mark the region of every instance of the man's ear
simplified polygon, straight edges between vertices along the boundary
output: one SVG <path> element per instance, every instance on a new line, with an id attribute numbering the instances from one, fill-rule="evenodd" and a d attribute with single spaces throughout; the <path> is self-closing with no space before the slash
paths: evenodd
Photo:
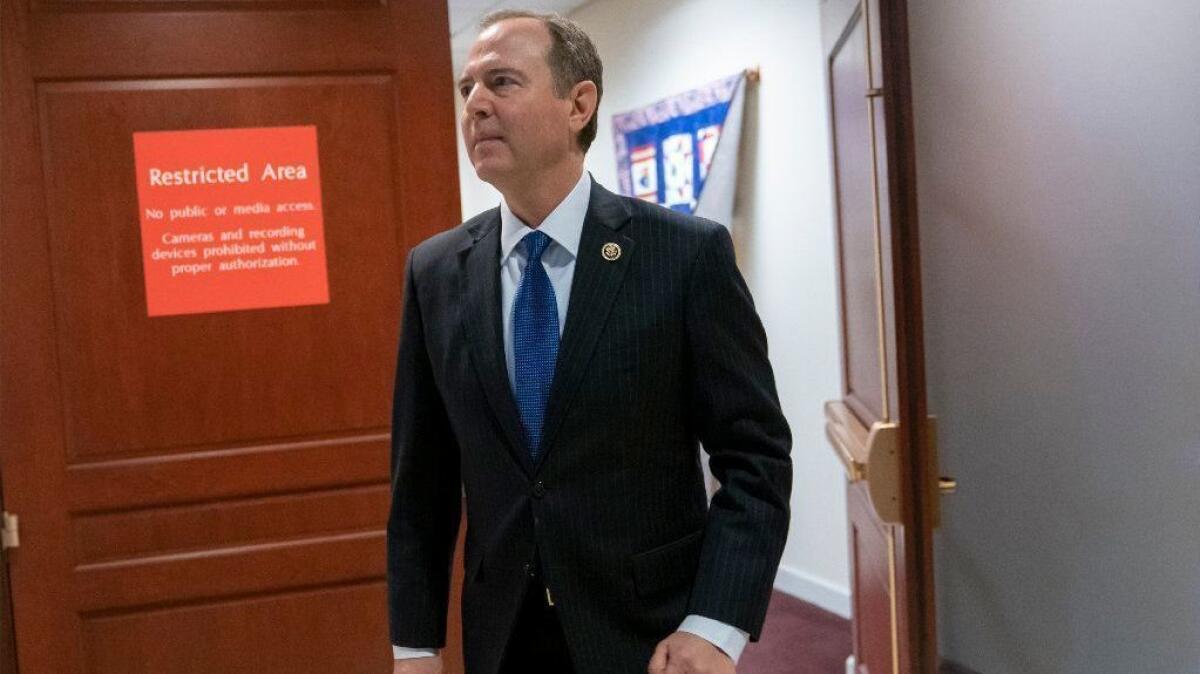
<path id="1" fill-rule="evenodd" d="M 585 80 L 574 85 L 569 93 L 568 98 L 571 103 L 571 111 L 569 122 L 572 133 L 577 133 L 584 128 L 596 113 L 598 98 L 598 92 L 595 83 L 589 80 Z"/>

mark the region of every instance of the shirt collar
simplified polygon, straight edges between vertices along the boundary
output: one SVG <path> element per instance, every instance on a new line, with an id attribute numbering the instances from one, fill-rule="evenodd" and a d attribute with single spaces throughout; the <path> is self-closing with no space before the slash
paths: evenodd
<path id="1" fill-rule="evenodd" d="M 574 258 L 577 254 L 583 226 L 590 200 L 591 177 L 589 172 L 583 171 L 578 182 L 566 196 L 544 220 L 538 229 L 563 248 Z M 534 230 L 530 228 L 514 214 L 503 198 L 500 205 L 501 225 L 501 260 L 502 264 L 526 235 Z"/>

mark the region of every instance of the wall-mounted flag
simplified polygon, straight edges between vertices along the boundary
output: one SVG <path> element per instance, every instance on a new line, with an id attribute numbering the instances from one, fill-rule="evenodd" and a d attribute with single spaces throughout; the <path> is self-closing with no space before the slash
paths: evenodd
<path id="1" fill-rule="evenodd" d="M 615 115 L 613 121 L 620 192 L 678 210 L 706 217 L 729 226 L 732 214 L 743 113 L 743 102 L 747 72 L 742 72 L 712 83 L 662 100 L 637 110 Z"/>

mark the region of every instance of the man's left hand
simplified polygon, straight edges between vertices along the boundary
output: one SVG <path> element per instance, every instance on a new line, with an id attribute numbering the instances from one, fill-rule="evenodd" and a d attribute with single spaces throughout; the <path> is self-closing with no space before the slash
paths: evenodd
<path id="1" fill-rule="evenodd" d="M 649 663 L 647 670 L 649 674 L 735 674 L 735 665 L 730 657 L 710 642 L 696 635 L 685 632 L 675 632 L 659 643 Z"/>

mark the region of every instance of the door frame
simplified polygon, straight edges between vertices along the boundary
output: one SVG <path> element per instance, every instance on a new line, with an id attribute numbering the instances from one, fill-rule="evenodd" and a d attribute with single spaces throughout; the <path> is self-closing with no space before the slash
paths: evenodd
<path id="1" fill-rule="evenodd" d="M 15 625 L 9 571 L 9 552 L 0 545 L 0 674 L 17 674 Z M 5 509 L 3 472 L 0 470 L 0 513 Z M 0 87 L 0 111 L 5 111 L 6 93 L 4 87 Z M 7 191 L 7 185 L 0 185 L 0 214 L 3 213 L 3 198 Z M 0 54 L 8 46 L 4 38 L 4 31 L 0 29 Z M 1 145 L 0 147 L 0 166 L 6 163 Z M 0 23 L 8 18 L 5 13 L 0 12 Z M 0 181 L 7 177 L 0 172 Z M 0 262 L 2 262 L 2 250 L 0 250 Z M 5 327 L 0 323 L 0 330 Z"/>
<path id="2" fill-rule="evenodd" d="M 909 42 L 907 0 L 863 0 L 867 6 L 874 5 L 879 13 L 880 50 L 882 59 L 885 132 L 888 144 L 888 194 L 892 223 L 892 246 L 900 260 L 893 266 L 895 311 L 897 383 L 901 391 L 920 391 L 920 395 L 899 395 L 901 430 L 908 447 L 908 464 L 901 471 L 904 502 L 911 505 L 911 511 L 905 514 L 906 525 L 903 546 L 906 567 L 910 575 L 904 583 L 914 618 L 909 626 L 910 649 L 921 672 L 936 672 L 938 667 L 932 543 L 939 505 L 938 484 L 933 426 L 923 421 L 928 419 L 924 349 L 923 316 L 913 111 Z"/>
<path id="3" fill-rule="evenodd" d="M 15 626 L 13 618 L 9 575 L 8 570 L 8 551 L 0 545 L 0 674 L 16 674 L 17 670 L 15 640 Z M 3 484 L 3 474 L 0 472 L 0 512 L 4 507 Z"/>

